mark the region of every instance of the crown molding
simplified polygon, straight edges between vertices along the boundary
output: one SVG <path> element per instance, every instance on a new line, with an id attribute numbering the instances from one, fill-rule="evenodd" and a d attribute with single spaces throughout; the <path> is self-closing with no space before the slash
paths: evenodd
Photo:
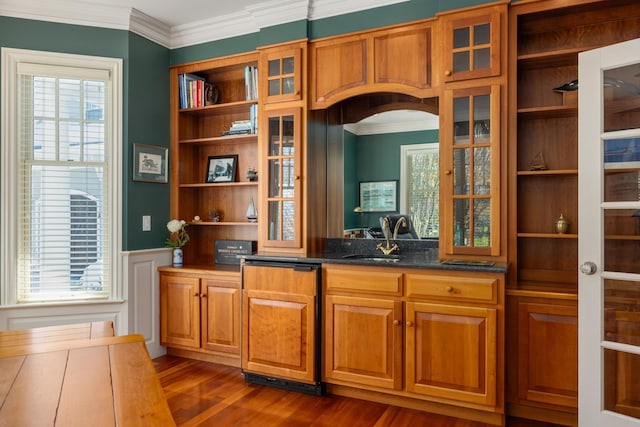
<path id="1" fill-rule="evenodd" d="M 71 0 L 56 0 L 55 5 L 46 0 L 37 0 L 29 2 L 18 0 L 3 0 L 0 4 L 0 16 L 3 16 L 68 24 L 128 30 L 168 48 L 174 49 L 258 32 L 262 28 L 306 19 L 314 20 L 409 1 L 401 0 L 270 0 L 246 7 L 242 11 L 178 26 L 172 27 L 136 9 L 87 3 Z"/>
<path id="2" fill-rule="evenodd" d="M 315 20 L 370 9 L 410 1 L 408 0 L 326 0 L 311 0 L 310 2 L 308 20 Z"/>
<path id="3" fill-rule="evenodd" d="M 19 0 L 3 0 L 0 4 L 0 15 L 18 18 L 54 22 L 68 24 L 129 30 L 131 9 L 126 8 L 93 4 L 89 7 L 86 3 L 78 2 L 71 0 L 64 0 L 56 1 L 55 6 L 46 0 L 37 0 L 24 4 Z"/>

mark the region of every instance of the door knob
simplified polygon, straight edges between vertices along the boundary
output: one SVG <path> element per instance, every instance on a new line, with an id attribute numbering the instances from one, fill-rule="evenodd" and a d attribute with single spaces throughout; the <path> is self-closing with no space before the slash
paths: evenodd
<path id="1" fill-rule="evenodd" d="M 579 268 L 580 272 L 586 275 L 594 275 L 597 270 L 597 265 L 593 262 L 589 261 L 585 261 L 587 262 L 582 263 Z"/>

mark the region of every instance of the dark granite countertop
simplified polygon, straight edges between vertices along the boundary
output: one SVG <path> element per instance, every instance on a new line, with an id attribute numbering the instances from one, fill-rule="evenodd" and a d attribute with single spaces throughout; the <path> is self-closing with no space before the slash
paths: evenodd
<path id="1" fill-rule="evenodd" d="M 368 239 L 327 239 L 325 252 L 302 257 L 266 255 L 259 254 L 242 256 L 248 260 L 272 262 L 282 262 L 328 264 L 342 264 L 404 268 L 415 268 L 445 270 L 507 273 L 507 263 L 499 263 L 480 261 L 458 261 L 452 260 L 440 261 L 437 241 L 405 241 L 397 240 L 400 250 L 391 255 L 384 255 L 381 251 L 374 249 L 377 244 L 385 241 Z"/>

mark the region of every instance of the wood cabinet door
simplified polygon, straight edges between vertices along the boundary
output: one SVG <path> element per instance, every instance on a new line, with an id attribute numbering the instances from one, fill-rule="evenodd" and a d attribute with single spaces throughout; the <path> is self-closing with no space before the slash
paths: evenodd
<path id="1" fill-rule="evenodd" d="M 402 389 L 402 302 L 397 300 L 331 295 L 326 295 L 324 313 L 324 361 L 323 380 L 331 383 L 333 379 L 339 382 L 345 381 L 352 384 L 398 390 Z"/>
<path id="2" fill-rule="evenodd" d="M 202 336 L 202 347 L 208 350 L 236 355 L 240 355 L 240 283 L 236 281 L 202 279 L 202 304 L 201 308 Z"/>
<path id="3" fill-rule="evenodd" d="M 497 310 L 489 308 L 457 306 L 412 302 L 406 302 L 406 387 L 408 391 L 430 396 L 483 405 L 495 406 L 497 399 Z"/>
<path id="4" fill-rule="evenodd" d="M 481 78 L 499 75 L 501 71 L 501 45 L 502 19 L 506 19 L 506 4 L 445 14 L 440 17 L 443 37 L 442 51 L 443 67 L 443 78 L 445 82 L 477 78 Z"/>
<path id="5" fill-rule="evenodd" d="M 242 368 L 251 372 L 309 383 L 315 383 L 315 296 L 247 289 L 243 289 L 243 317 Z"/>
<path id="6" fill-rule="evenodd" d="M 261 102 L 266 104 L 270 103 L 300 100 L 302 98 L 303 84 L 303 71 L 302 64 L 306 62 L 306 42 L 293 45 L 287 45 L 261 49 L 260 54 L 259 75 L 260 73 L 260 96 Z"/>
<path id="7" fill-rule="evenodd" d="M 195 348 L 200 348 L 200 279 L 196 277 L 186 277 L 177 275 L 160 274 L 160 307 L 161 329 L 161 345 L 176 345 Z"/>
<path id="8" fill-rule="evenodd" d="M 295 251 L 303 247 L 302 220 L 305 215 L 302 211 L 302 176 L 304 172 L 302 163 L 303 139 L 302 108 L 295 107 L 264 112 L 260 127 L 260 159 L 262 167 L 259 169 L 264 172 L 259 181 L 260 202 L 259 215 L 259 249 L 269 248 Z"/>
<path id="9" fill-rule="evenodd" d="M 469 255 L 498 256 L 501 252 L 501 235 L 500 170 L 501 122 L 500 118 L 501 104 L 501 85 L 495 84 L 444 91 L 442 109 L 445 114 L 441 116 L 440 180 L 440 217 L 443 224 L 440 236 L 441 255 Z"/>
<path id="10" fill-rule="evenodd" d="M 520 301 L 518 307 L 518 398 L 531 402 L 577 408 L 578 374 L 578 326 L 577 309 L 576 305 L 560 304 L 549 304 Z"/>

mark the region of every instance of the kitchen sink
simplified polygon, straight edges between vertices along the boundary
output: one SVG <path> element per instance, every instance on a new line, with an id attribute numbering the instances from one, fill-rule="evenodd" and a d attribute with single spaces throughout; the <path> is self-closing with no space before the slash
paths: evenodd
<path id="1" fill-rule="evenodd" d="M 398 255 L 379 255 L 357 254 L 346 254 L 341 258 L 348 259 L 355 259 L 365 261 L 380 262 L 384 262 L 391 263 L 398 262 L 400 258 Z"/>

